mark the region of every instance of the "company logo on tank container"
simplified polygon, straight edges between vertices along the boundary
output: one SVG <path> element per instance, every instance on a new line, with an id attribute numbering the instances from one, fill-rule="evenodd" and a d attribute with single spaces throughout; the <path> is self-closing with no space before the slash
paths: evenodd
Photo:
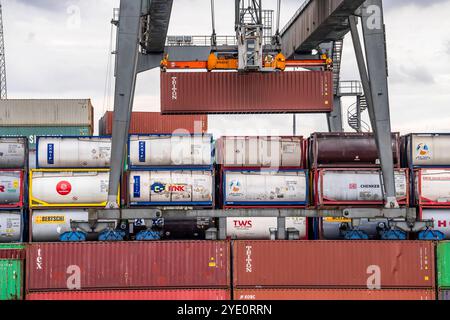
<path id="1" fill-rule="evenodd" d="M 56 185 L 56 189 L 57 193 L 63 196 L 69 195 L 72 189 L 72 188 L 71 184 L 67 181 L 61 181 Z"/>
<path id="2" fill-rule="evenodd" d="M 237 229 L 241 229 L 248 230 L 252 228 L 253 226 L 253 222 L 250 220 L 233 220 L 234 226 Z"/>
<path id="3" fill-rule="evenodd" d="M 252 246 L 246 246 L 246 260 L 245 258 L 246 264 L 246 273 L 252 273 Z"/>
<path id="4" fill-rule="evenodd" d="M 427 144 L 421 143 L 416 147 L 416 160 L 426 161 L 427 160 L 431 160 L 431 149 Z"/>
<path id="5" fill-rule="evenodd" d="M 172 192 L 184 192 L 186 191 L 186 187 L 185 185 L 181 185 L 171 184 L 173 185 L 158 183 L 154 183 L 151 187 L 151 191 L 155 193 Z"/>
<path id="6" fill-rule="evenodd" d="M 171 90 L 172 96 L 172 100 L 177 100 L 177 78 L 176 76 L 172 76 L 171 79 L 171 83 L 172 85 Z"/>

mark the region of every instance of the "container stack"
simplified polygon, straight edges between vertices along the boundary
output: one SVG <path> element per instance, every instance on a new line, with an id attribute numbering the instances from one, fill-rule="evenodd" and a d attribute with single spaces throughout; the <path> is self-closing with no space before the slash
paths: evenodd
<path id="1" fill-rule="evenodd" d="M 405 162 L 412 172 L 411 187 L 414 198 L 410 206 L 418 206 L 419 216 L 422 220 L 434 220 L 434 229 L 443 233 L 448 241 L 450 238 L 450 157 L 448 151 L 450 148 L 450 134 L 411 134 L 404 137 L 405 151 Z"/>
<path id="2" fill-rule="evenodd" d="M 308 205 L 309 189 L 308 172 L 305 168 L 305 140 L 301 137 L 221 137 L 216 143 L 218 172 L 220 172 L 218 184 L 220 197 L 219 202 L 222 209 L 265 209 L 304 208 Z M 278 225 L 276 217 L 243 217 L 239 218 L 227 218 L 227 237 L 234 239 L 273 239 Z M 288 217 L 285 224 L 287 229 L 297 230 L 299 239 L 307 239 L 308 235 L 307 218 Z"/>
<path id="3" fill-rule="evenodd" d="M 79 227 L 72 225 L 73 220 L 89 226 L 89 217 L 88 208 L 105 207 L 107 203 L 109 180 L 109 169 L 111 153 L 111 137 L 38 137 L 36 159 L 38 169 L 31 169 L 29 194 L 30 206 L 31 234 L 32 241 L 85 241 L 87 232 L 92 229 L 82 231 Z M 109 229 L 115 229 L 114 222 L 103 221 L 95 228 L 100 239 L 103 235 L 108 241 Z M 118 237 L 117 233 L 112 234 Z"/>
<path id="4" fill-rule="evenodd" d="M 209 134 L 175 134 L 159 134 L 131 135 L 129 139 L 128 160 L 127 184 L 128 196 L 128 206 L 134 208 L 168 208 L 181 211 L 179 217 L 171 219 L 158 219 L 159 229 L 163 227 L 162 239 L 170 240 L 181 239 L 204 239 L 206 230 L 215 226 L 215 219 L 211 218 L 198 219 L 185 218 L 183 209 L 213 209 L 215 204 L 215 181 L 213 136 Z M 153 229 L 158 227 L 154 224 Z"/>
<path id="5" fill-rule="evenodd" d="M 119 242 L 45 243 L 31 244 L 27 251 L 27 263 L 26 284 L 26 300 L 33 300 L 165 300 L 230 300 L 230 247 L 228 241 L 159 241 L 157 242 Z"/>
<path id="6" fill-rule="evenodd" d="M 0 301 L 9 300 L 23 300 L 24 275 L 25 246 L 24 244 L 0 244 Z"/>
<path id="7" fill-rule="evenodd" d="M 321 210 L 344 208 L 370 208 L 383 206 L 382 177 L 376 144 L 373 134 L 367 133 L 314 133 L 309 140 L 309 162 L 310 168 L 313 173 L 314 204 L 316 208 Z M 387 220 L 374 221 L 362 220 L 357 233 L 348 232 L 351 225 L 351 220 L 326 218 L 318 222 L 320 238 L 329 240 L 347 238 L 357 236 L 363 239 L 374 239 L 378 237 L 378 231 L 387 227 Z M 402 206 L 407 206 L 409 202 L 409 177 L 407 169 L 401 169 L 400 157 L 399 134 L 393 134 L 392 138 L 393 142 L 392 148 L 395 172 L 395 179 L 398 203 Z"/>
<path id="8" fill-rule="evenodd" d="M 0 243 L 4 243 L 19 242 L 23 241 L 24 229 L 26 223 L 24 220 L 27 207 L 27 203 L 25 195 L 26 189 L 26 180 L 28 164 L 27 141 L 27 137 L 0 137 Z"/>
<path id="9" fill-rule="evenodd" d="M 7 100 L 0 100 L 0 112 L 2 124 L 0 128 L 0 136 L 24 136 L 28 138 L 29 143 L 30 161 L 29 165 L 31 169 L 36 168 L 35 159 L 37 136 L 91 136 L 93 133 L 93 107 L 90 99 L 9 99 Z"/>
<path id="10" fill-rule="evenodd" d="M 233 246 L 233 294 L 235 300 L 432 300 L 436 299 L 434 242 L 428 241 L 289 241 L 234 241 Z M 395 268 L 392 267 L 395 260 Z"/>
<path id="11" fill-rule="evenodd" d="M 440 242 L 437 246 L 437 259 L 438 263 L 437 268 L 437 275 L 439 298 L 441 300 L 450 300 L 450 242 Z"/>

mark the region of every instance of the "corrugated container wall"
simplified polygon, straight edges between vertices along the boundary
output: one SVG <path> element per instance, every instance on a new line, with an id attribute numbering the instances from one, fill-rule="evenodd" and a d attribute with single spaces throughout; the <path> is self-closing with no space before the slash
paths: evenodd
<path id="1" fill-rule="evenodd" d="M 158 112 L 132 112 L 129 134 L 162 134 L 164 133 L 170 134 L 177 130 L 183 130 L 188 132 L 179 132 L 182 133 L 188 133 L 192 134 L 197 133 L 208 133 L 208 117 L 203 115 L 194 116 L 184 115 L 162 115 Z M 106 112 L 99 122 L 99 135 L 112 135 L 113 119 L 114 112 Z"/>
<path id="2" fill-rule="evenodd" d="M 234 290 L 234 300 L 314 300 L 335 300 L 339 301 L 344 300 L 387 300 L 391 301 L 398 300 L 436 300 L 436 294 L 434 290 L 427 289 L 387 290 L 350 289 L 281 289 L 240 289 Z"/>
<path id="3" fill-rule="evenodd" d="M 435 288 L 435 259 L 434 246 L 433 242 L 415 241 L 313 241 L 233 241 L 233 277 L 234 287 L 243 288 L 267 287 L 316 288 L 352 288 L 367 289 L 369 284 L 383 289 L 430 288 Z"/>
<path id="4" fill-rule="evenodd" d="M 445 288 L 450 289 L 450 242 L 443 242 L 438 244 L 437 249 L 438 267 L 437 265 L 438 280 L 438 284 L 439 288 Z"/>
<path id="5" fill-rule="evenodd" d="M 18 99 L 0 100 L 0 121 L 3 126 L 87 126 L 93 128 L 93 107 L 90 99 Z"/>
<path id="6" fill-rule="evenodd" d="M 231 295 L 229 290 L 221 289 L 180 289 L 178 290 L 124 290 L 102 291 L 78 291 L 56 292 L 44 292 L 30 293 L 26 295 L 26 300 L 51 300 L 62 301 L 76 300 L 81 301 L 88 300 L 103 301 L 107 300 L 122 301 L 126 301 L 130 300 L 134 301 L 157 300 L 185 300 L 189 301 L 200 300 L 231 300 Z"/>
<path id="7" fill-rule="evenodd" d="M 312 71 L 303 71 L 299 72 L 246 73 L 228 72 L 161 72 L 161 108 L 162 114 L 211 114 L 244 113 L 300 113 L 331 112 L 333 108 L 333 89 L 332 72 Z"/>
<path id="8" fill-rule="evenodd" d="M 37 243 L 29 245 L 27 251 L 27 273 L 27 292 L 36 291 L 67 291 L 73 289 L 84 290 L 133 289 L 156 288 L 190 288 L 220 288 L 227 289 L 230 285 L 230 243 L 226 241 L 161 241 L 157 242 L 81 243 Z M 80 281 L 71 281 L 71 275 L 78 272 Z M 69 269 L 72 273 L 68 274 Z"/>

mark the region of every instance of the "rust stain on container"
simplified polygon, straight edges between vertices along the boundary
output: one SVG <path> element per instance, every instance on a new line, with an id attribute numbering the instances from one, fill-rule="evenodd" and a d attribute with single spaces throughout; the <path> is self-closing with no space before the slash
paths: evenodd
<path id="1" fill-rule="evenodd" d="M 230 286 L 230 247 L 228 241 L 161 241 L 159 242 L 81 243 L 40 243 L 30 244 L 27 249 L 27 284 L 27 292 L 36 291 L 70 290 L 75 288 L 79 290 L 108 289 L 183 288 L 226 288 Z M 78 276 L 80 281 L 75 281 Z"/>
<path id="2" fill-rule="evenodd" d="M 184 130 L 191 134 L 198 133 L 206 133 L 208 130 L 208 117 L 204 115 L 198 115 L 194 116 L 186 115 L 162 115 L 157 112 L 132 112 L 129 134 L 170 134 L 177 130 Z M 99 135 L 112 135 L 113 120 L 114 112 L 108 112 L 99 120 Z"/>
<path id="3" fill-rule="evenodd" d="M 331 112 L 333 108 L 333 91 L 332 72 L 324 71 L 305 71 L 301 72 L 242 73 L 232 72 L 161 72 L 161 109 L 163 114 L 206 114 L 261 113 L 302 113 Z"/>
<path id="4" fill-rule="evenodd" d="M 301 241 L 234 241 L 233 246 L 233 278 L 234 286 L 242 288 L 263 287 L 353 288 L 367 289 L 369 285 L 377 285 L 377 279 L 380 279 L 380 287 L 384 289 L 393 288 L 435 288 L 435 259 L 434 246 L 433 242 L 417 241 Z"/>
<path id="5" fill-rule="evenodd" d="M 47 300 L 66 301 L 75 300 L 79 301 L 92 300 L 96 301 L 103 300 L 126 301 L 163 300 L 186 300 L 190 301 L 201 300 L 231 300 L 230 290 L 222 289 L 178 289 L 176 290 L 121 290 L 99 291 L 63 291 L 30 293 L 26 295 L 26 300 Z"/>
<path id="6" fill-rule="evenodd" d="M 362 167 L 380 167 L 378 151 L 373 133 L 313 133 L 310 139 L 309 146 L 309 155 L 312 168 L 323 167 L 349 167 L 353 168 Z M 392 134 L 392 148 L 395 167 L 400 168 L 400 138 L 399 133 Z"/>
<path id="7" fill-rule="evenodd" d="M 428 289 L 398 289 L 388 290 L 350 289 L 238 289 L 234 291 L 234 300 L 321 300 L 387 300 L 391 301 L 398 300 L 436 300 L 436 294 L 434 290 Z"/>

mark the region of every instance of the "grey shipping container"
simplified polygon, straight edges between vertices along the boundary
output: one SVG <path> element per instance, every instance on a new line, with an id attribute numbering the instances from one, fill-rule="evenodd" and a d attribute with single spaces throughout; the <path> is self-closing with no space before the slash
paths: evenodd
<path id="1" fill-rule="evenodd" d="M 9 100 L 0 100 L 0 123 L 4 126 L 87 126 L 93 128 L 93 107 L 90 99 L 13 99 Z"/>

